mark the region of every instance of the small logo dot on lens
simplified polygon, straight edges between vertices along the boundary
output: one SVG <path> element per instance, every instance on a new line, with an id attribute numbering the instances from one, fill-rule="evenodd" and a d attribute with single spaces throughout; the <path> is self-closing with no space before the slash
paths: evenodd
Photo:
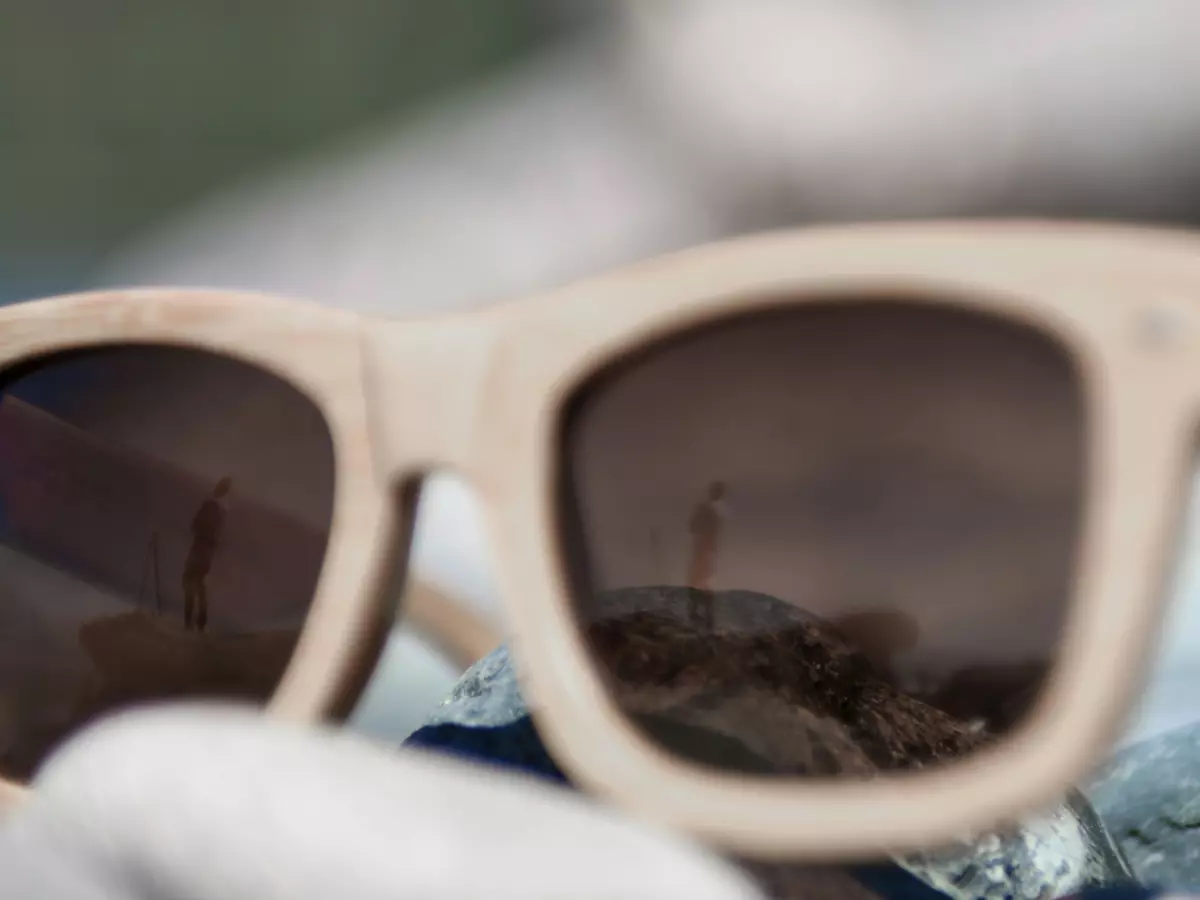
<path id="1" fill-rule="evenodd" d="M 1144 313 L 1138 322 L 1138 337 L 1148 349 L 1162 350 L 1169 349 L 1179 344 L 1184 337 L 1187 325 L 1184 315 L 1177 309 L 1159 307 Z"/>

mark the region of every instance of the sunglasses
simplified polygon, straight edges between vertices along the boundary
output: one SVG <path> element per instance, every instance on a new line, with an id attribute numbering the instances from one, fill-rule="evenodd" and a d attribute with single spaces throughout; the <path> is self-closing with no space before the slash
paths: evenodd
<path id="1" fill-rule="evenodd" d="M 0 767 L 14 786 L 64 737 L 103 712 L 165 697 L 249 698 L 292 720 L 345 716 L 363 689 L 393 619 L 422 478 L 437 467 L 461 472 L 487 501 L 522 687 L 550 751 L 573 780 L 631 811 L 745 856 L 836 859 L 936 845 L 1056 800 L 1097 761 L 1125 721 L 1151 655 L 1200 412 L 1200 242 L 1179 233 L 1100 225 L 936 223 L 840 227 L 752 237 L 683 252 L 521 302 L 443 318 L 394 322 L 257 294 L 147 288 L 53 298 L 0 309 L 0 668 Z"/>

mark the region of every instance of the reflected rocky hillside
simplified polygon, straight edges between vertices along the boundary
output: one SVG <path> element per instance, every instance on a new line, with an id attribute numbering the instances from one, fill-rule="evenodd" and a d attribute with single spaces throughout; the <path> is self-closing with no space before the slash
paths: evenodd
<path id="1" fill-rule="evenodd" d="M 206 633 L 186 632 L 177 620 L 138 610 L 90 620 L 78 628 L 77 649 L 70 653 L 46 654 L 39 666 L 23 663 L 12 675 L 20 677 L 20 691 L 11 691 L 0 703 L 0 771 L 8 778 L 27 779 L 56 746 L 98 716 L 149 702 L 182 699 L 213 699 L 258 702 L 272 694 L 295 646 L 300 631 L 283 629 L 253 633 Z"/>
<path id="2" fill-rule="evenodd" d="M 903 688 L 888 670 L 889 632 L 909 628 L 899 615 L 883 611 L 870 617 L 855 613 L 844 625 L 767 595 L 749 591 L 706 592 L 684 587 L 648 586 L 601 593 L 579 608 L 590 647 L 623 710 L 659 740 L 698 762 L 749 772 L 786 772 L 793 775 L 869 777 L 879 771 L 915 769 L 967 755 L 1001 734 L 1019 720 L 1034 699 L 1045 667 L 1032 663 L 1008 669 L 987 668 L 952 671 L 924 688 Z"/>

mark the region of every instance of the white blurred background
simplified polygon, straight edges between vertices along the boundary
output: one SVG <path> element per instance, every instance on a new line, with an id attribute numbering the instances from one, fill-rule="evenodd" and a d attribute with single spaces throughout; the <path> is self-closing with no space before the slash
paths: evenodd
<path id="1" fill-rule="evenodd" d="M 396 315 L 478 306 L 702 240 L 789 224 L 903 217 L 999 215 L 1068 216 L 1200 225 L 1200 6 L 1192 0 L 1030 0 L 988 5 L 936 0 L 592 0 L 274 2 L 219 12 L 203 0 L 175 3 L 170 15 L 151 0 L 115 0 L 102 9 L 83 0 L 3 0 L 0 17 L 0 65 L 11 69 L 0 85 L 0 194 L 17 200 L 0 212 L 0 295 L 10 300 L 84 286 L 157 283 L 248 287 L 301 295 L 339 306 Z M 424 491 L 413 559 L 415 573 L 502 621 L 480 512 L 467 485 L 441 474 Z M 1200 718 L 1200 531 L 1193 528 L 1182 552 L 1173 619 L 1133 738 Z M 359 728 L 391 740 L 404 736 L 446 692 L 458 672 L 401 627 L 354 719 Z"/>

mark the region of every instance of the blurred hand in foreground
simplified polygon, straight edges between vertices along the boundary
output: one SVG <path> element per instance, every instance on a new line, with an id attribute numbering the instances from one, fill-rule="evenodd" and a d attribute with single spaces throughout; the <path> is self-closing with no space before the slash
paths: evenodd
<path id="1" fill-rule="evenodd" d="M 225 708 L 185 707 L 121 715 L 84 733 L 52 758 L 37 778 L 33 794 L 0 827 L 0 897 L 57 900 L 393 900 L 401 899 L 621 900 L 750 900 L 761 896 L 737 870 L 685 842 L 629 822 L 566 791 L 529 778 L 414 751 L 389 751 L 350 735 L 266 721 L 251 712 Z"/>

